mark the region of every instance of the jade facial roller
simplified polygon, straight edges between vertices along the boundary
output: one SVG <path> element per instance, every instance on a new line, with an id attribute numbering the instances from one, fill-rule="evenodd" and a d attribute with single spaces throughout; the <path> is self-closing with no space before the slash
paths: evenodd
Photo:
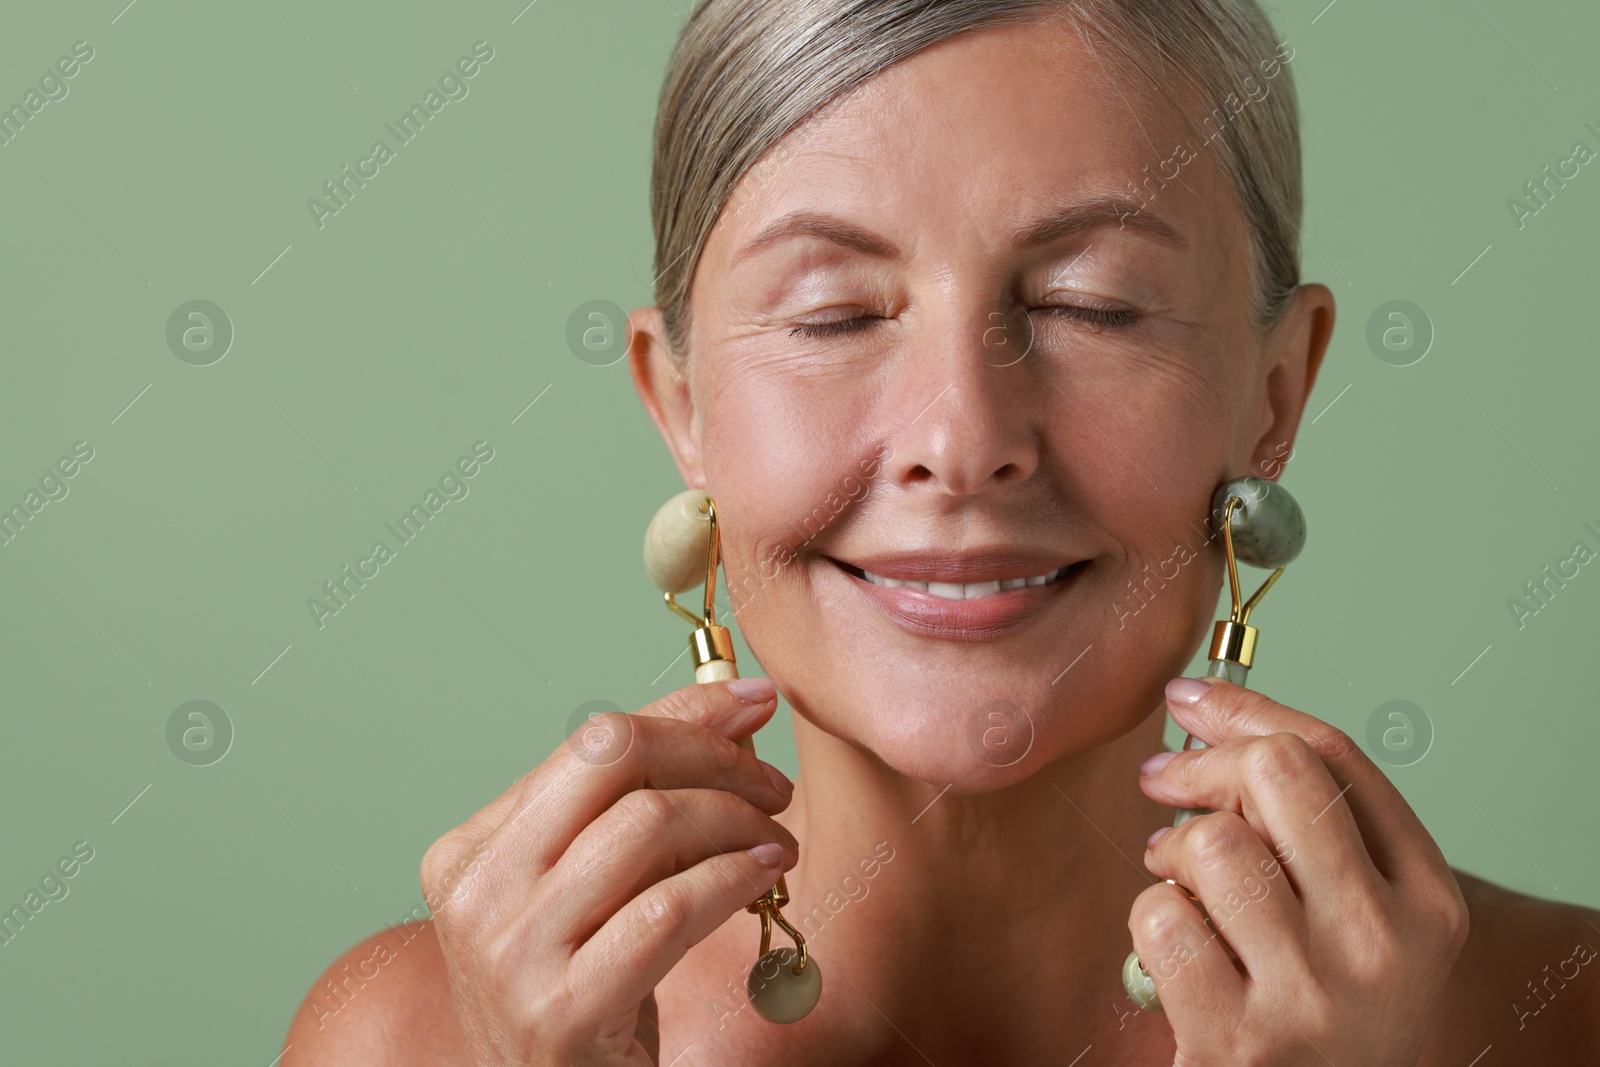
<path id="1" fill-rule="evenodd" d="M 1253 659 L 1259 630 L 1247 622 L 1253 609 L 1305 545 L 1306 527 L 1303 513 L 1294 498 L 1277 483 L 1253 477 L 1245 477 L 1223 484 L 1212 497 L 1212 515 L 1219 518 L 1223 533 L 1232 605 L 1230 617 L 1215 624 L 1206 674 L 1244 687 Z M 1123 965 L 1123 984 L 1130 997 L 1144 1010 L 1162 1012 L 1156 985 L 1135 952 L 1131 952 Z M 1238 560 L 1273 572 L 1248 600 L 1241 603 L 1237 570 Z M 1195 815 L 1205 814 L 1207 809 L 1195 808 L 1178 810 L 1172 826 L 1176 827 Z M 1187 734 L 1183 751 L 1205 747 L 1204 742 Z"/>
<path id="2" fill-rule="evenodd" d="M 695 626 L 689 639 L 696 681 L 701 684 L 738 678 L 730 631 L 715 621 L 716 582 L 720 545 L 714 501 L 702 490 L 689 490 L 672 497 L 658 510 L 647 530 L 644 545 L 644 564 L 654 584 L 663 591 L 666 606 Z M 819 964 L 809 956 L 804 936 L 782 916 L 781 907 L 790 901 L 785 882 L 781 875 L 776 885 L 746 908 L 761 920 L 760 955 L 746 982 L 750 1002 L 762 1017 L 774 1023 L 793 1023 L 808 1014 L 818 1002 L 822 988 Z M 703 615 L 698 617 L 678 604 L 674 596 L 704 583 Z M 795 948 L 770 948 L 774 922 L 793 939 Z M 739 743 L 754 755 L 754 742 L 748 737 Z"/>

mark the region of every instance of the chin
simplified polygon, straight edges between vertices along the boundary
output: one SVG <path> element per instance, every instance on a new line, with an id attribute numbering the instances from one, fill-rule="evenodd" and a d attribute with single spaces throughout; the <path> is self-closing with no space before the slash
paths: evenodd
<path id="1" fill-rule="evenodd" d="M 898 672 L 862 664 L 862 675 L 844 669 L 835 678 L 869 678 L 865 685 L 851 687 L 849 694 L 812 691 L 812 700 L 798 694 L 789 698 L 794 707 L 822 730 L 857 745 L 899 775 L 958 793 L 983 793 L 1002 789 L 1026 780 L 1057 761 L 1096 748 L 1137 727 L 1151 713 L 1141 700 L 1125 705 L 1127 692 L 1103 691 L 1104 699 L 1086 699 L 1083 689 L 1054 689 L 1046 678 L 1034 685 L 1019 687 L 1013 674 L 1000 670 L 992 680 L 979 671 L 959 679 L 892 676 Z M 1150 683 L 1158 701 L 1164 678 Z M 828 709 L 820 718 L 807 709 Z"/>

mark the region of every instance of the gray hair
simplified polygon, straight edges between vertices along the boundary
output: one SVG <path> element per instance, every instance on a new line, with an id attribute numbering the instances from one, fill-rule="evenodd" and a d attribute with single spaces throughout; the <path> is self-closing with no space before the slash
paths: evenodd
<path id="1" fill-rule="evenodd" d="M 662 90 L 654 133 L 651 205 L 655 239 L 655 301 L 663 313 L 672 358 L 681 364 L 688 350 L 690 284 L 706 240 L 740 180 L 789 135 L 824 107 L 901 59 L 958 34 L 983 27 L 1064 17 L 1071 21 L 1091 50 L 1103 43 L 1111 53 L 1107 66 L 1180 113 L 1200 138 L 1239 203 L 1252 235 L 1249 271 L 1254 326 L 1262 335 L 1276 325 L 1299 282 L 1299 224 L 1302 207 L 1301 152 L 1296 94 L 1271 25 L 1256 0 L 700 0 L 674 45 Z M 1211 109 L 1197 119 L 1168 85 L 1184 88 Z M 1257 97 L 1262 81 L 1285 77 Z"/>

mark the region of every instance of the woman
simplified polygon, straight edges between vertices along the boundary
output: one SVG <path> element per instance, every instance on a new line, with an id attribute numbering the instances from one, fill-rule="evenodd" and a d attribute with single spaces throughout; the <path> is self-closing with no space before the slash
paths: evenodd
<path id="1" fill-rule="evenodd" d="M 619 748 L 598 761 L 565 745 L 427 851 L 421 872 L 433 919 L 376 934 L 334 963 L 295 1018 L 283 1064 L 576 1064 L 1470 1064 L 1594 1061 L 1600 982 L 1577 973 L 1600 940 L 1597 912 L 1516 895 L 1454 871 L 1400 796 L 1352 740 L 1313 716 L 1224 682 L 1177 678 L 1209 630 L 1225 566 L 1219 543 L 1195 538 L 1218 484 L 1245 474 L 1277 478 L 1290 452 L 1334 323 L 1333 295 L 1298 278 L 1299 156 L 1289 43 L 1277 39 L 1252 0 L 1029 2 L 1022 0 L 709 0 L 685 26 L 662 95 L 655 156 L 656 306 L 635 312 L 630 357 L 636 386 L 688 484 L 715 497 L 737 625 L 793 708 L 801 774 L 795 783 L 736 746 L 773 714 L 774 687 L 762 678 L 685 688 L 611 725 Z M 756 948 L 748 904 L 784 874 L 827 986 L 817 1010 L 789 1027 L 763 1022 L 739 994 Z M 1158 967 L 1164 1015 L 1138 1011 L 1116 978 L 1130 945 Z M 1211 748 L 1160 752 L 1167 712 Z M 1169 831 L 1175 807 L 1216 809 Z"/>

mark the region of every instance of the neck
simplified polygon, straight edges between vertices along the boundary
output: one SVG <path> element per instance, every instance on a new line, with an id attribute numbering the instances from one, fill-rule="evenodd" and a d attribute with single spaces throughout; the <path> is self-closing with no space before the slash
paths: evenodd
<path id="1" fill-rule="evenodd" d="M 1156 880 L 1142 865 L 1146 837 L 1174 814 L 1144 796 L 1138 787 L 1138 764 L 1162 747 L 1163 715 L 1157 711 L 1130 733 L 1097 748 L 1044 765 L 1022 782 L 991 792 L 967 796 L 903 777 L 869 754 L 794 717 L 801 767 L 793 803 L 783 819 L 801 842 L 800 864 L 786 876 L 792 902 L 785 909 L 837 983 L 847 977 L 873 1007 L 862 1009 L 892 1039 L 956 1050 L 964 1047 L 1055 1056 L 1079 1035 L 1118 1030 L 1132 1006 L 1115 977 L 1132 944 L 1125 920 L 1135 896 Z"/>

